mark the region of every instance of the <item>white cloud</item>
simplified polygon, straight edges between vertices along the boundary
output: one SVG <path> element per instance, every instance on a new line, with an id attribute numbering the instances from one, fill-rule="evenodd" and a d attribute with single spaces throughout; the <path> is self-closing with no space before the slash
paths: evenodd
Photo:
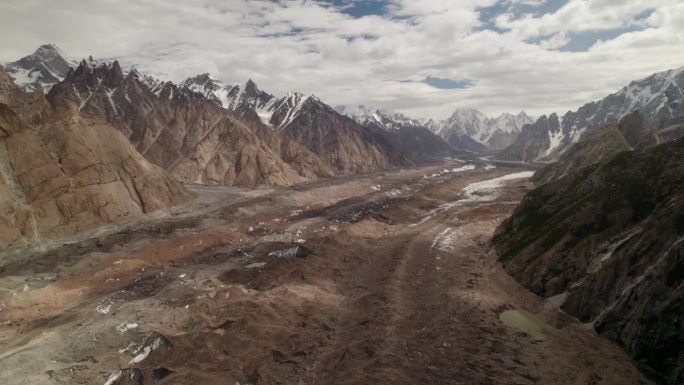
<path id="1" fill-rule="evenodd" d="M 234 0 L 120 2 L 112 0 L 80 2 L 64 0 L 6 0 L 0 3 L 1 47 L 0 62 L 18 59 L 45 42 L 54 42 L 73 57 L 119 57 L 137 65 L 139 70 L 177 81 L 201 72 L 210 72 L 226 82 L 242 82 L 251 77 L 265 90 L 279 95 L 291 90 L 315 93 L 330 104 L 373 105 L 417 116 L 445 118 L 457 107 L 473 107 L 489 113 L 524 110 L 534 114 L 565 111 L 614 91 L 629 81 L 657 71 L 683 66 L 681 53 L 684 46 L 684 11 L 678 1 L 658 0 L 653 1 L 571 0 L 554 14 L 498 17 L 497 24 L 511 30 L 503 34 L 481 29 L 478 8 L 495 5 L 496 0 L 392 0 L 387 15 L 354 18 L 320 2 L 285 0 L 281 2 Z M 571 32 L 629 26 L 638 22 L 646 29 L 595 44 L 588 52 L 561 52 L 554 50 L 566 44 Z M 419 82 L 429 76 L 450 79 L 471 79 L 475 84 L 468 89 L 440 90 Z M 649 8 L 657 8 L 649 18 L 635 22 L 634 16 Z M 508 4 L 539 5 L 539 0 L 508 0 Z M 524 43 L 529 38 L 538 38 L 539 44 Z"/>

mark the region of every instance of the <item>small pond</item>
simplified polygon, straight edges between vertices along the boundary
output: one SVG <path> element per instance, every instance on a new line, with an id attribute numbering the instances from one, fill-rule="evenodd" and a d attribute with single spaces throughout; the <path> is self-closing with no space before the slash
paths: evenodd
<path id="1" fill-rule="evenodd" d="M 536 340 L 541 341 L 547 339 L 554 330 L 554 328 L 548 325 L 540 318 L 534 314 L 524 309 L 515 309 L 513 310 L 506 310 L 500 314 L 499 318 L 505 325 L 526 333 Z"/>

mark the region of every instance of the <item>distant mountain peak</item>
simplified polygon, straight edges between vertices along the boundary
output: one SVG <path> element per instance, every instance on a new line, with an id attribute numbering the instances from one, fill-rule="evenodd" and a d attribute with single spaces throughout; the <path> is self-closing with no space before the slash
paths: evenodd
<path id="1" fill-rule="evenodd" d="M 425 124 L 432 130 L 440 136 L 451 143 L 460 143 L 466 137 L 488 148 L 497 150 L 504 148 L 514 142 L 524 125 L 533 123 L 533 120 L 526 113 L 521 112 L 516 115 L 509 113 L 502 113 L 495 118 L 488 117 L 483 113 L 478 110 L 470 108 L 457 108 L 448 119 L 441 121 L 429 121 Z"/>
<path id="2" fill-rule="evenodd" d="M 34 52 L 14 62 L 10 62 L 5 65 L 6 71 L 14 80 L 15 84 L 26 91 L 32 91 L 41 89 L 46 92 L 55 84 L 64 79 L 70 68 L 75 67 L 78 63 L 66 54 L 54 44 L 43 44 Z"/>

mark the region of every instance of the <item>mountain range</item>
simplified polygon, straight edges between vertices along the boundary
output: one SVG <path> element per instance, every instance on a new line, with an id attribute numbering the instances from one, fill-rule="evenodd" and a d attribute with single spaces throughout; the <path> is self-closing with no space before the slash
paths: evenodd
<path id="1" fill-rule="evenodd" d="M 502 159 L 520 161 L 542 160 L 551 161 L 555 160 L 572 145 L 578 142 L 583 135 L 591 133 L 603 126 L 611 118 L 621 118 L 637 110 L 642 114 L 648 124 L 655 129 L 661 128 L 684 116 L 684 67 L 677 69 L 656 73 L 648 77 L 632 82 L 617 92 L 609 95 L 603 99 L 585 104 L 576 111 L 569 111 L 561 117 L 557 114 L 539 117 L 535 123 L 525 126 L 516 141 L 497 156 Z"/>
<path id="2" fill-rule="evenodd" d="M 179 90 L 199 95 L 222 109 L 233 111 L 239 119 L 249 121 L 253 124 L 258 121 L 286 137 L 303 139 L 306 135 L 285 129 L 308 108 L 324 107 L 317 110 L 331 112 L 329 116 L 346 115 L 358 124 L 353 134 L 358 140 L 362 128 L 372 133 L 375 143 L 372 148 L 384 147 L 382 151 L 371 151 L 371 158 L 358 162 L 350 161 L 355 151 L 336 155 L 325 163 L 334 170 L 341 171 L 365 170 L 404 164 L 408 161 L 424 161 L 457 154 L 480 153 L 498 153 L 497 157 L 504 160 L 523 161 L 553 161 L 586 133 L 591 133 L 604 125 L 609 118 L 620 118 L 636 110 L 640 111 L 652 128 L 660 128 L 684 115 L 683 107 L 684 67 L 675 70 L 665 71 L 631 83 L 615 93 L 562 115 L 556 114 L 545 115 L 534 120 L 523 111 L 515 115 L 506 112 L 493 119 L 474 109 L 457 109 L 447 120 L 413 119 L 403 115 L 363 106 L 334 110 L 315 96 L 292 92 L 279 98 L 260 89 L 251 79 L 244 84 L 225 84 L 206 73 L 191 77 L 174 86 Z M 69 69 L 79 67 L 76 62 L 54 45 L 45 44 L 32 54 L 6 65 L 7 71 L 19 87 L 27 91 L 42 89 L 46 91 L 66 77 Z M 147 75 L 138 74 L 139 82 L 157 96 L 170 84 Z M 417 148 L 399 148 L 410 137 L 419 138 Z M 329 153 L 320 150 L 322 146 L 313 144 L 315 138 L 310 138 L 309 143 L 318 157 Z M 449 148 L 419 128 L 425 128 L 449 143 Z M 398 159 L 389 147 L 403 155 Z M 347 146 L 340 145 L 335 152 L 339 152 Z M 89 58 L 90 64 L 98 63 Z M 349 144 L 359 141 L 350 139 Z"/>
<path id="3" fill-rule="evenodd" d="M 425 124 L 434 132 L 455 146 L 463 146 L 464 139 L 470 143 L 470 148 L 481 151 L 488 150 L 501 150 L 512 144 L 517 138 L 524 125 L 532 123 L 532 118 L 522 111 L 516 115 L 504 113 L 495 118 L 488 117 L 479 111 L 472 109 L 457 109 L 448 119 L 440 121 L 428 120 Z"/>
<path id="4" fill-rule="evenodd" d="M 99 225 L 123 221 L 137 215 L 173 205 L 188 199 L 191 195 L 183 186 L 160 169 L 144 159 L 118 130 L 97 117 L 80 113 L 77 104 L 61 99 L 48 102 L 41 91 L 28 93 L 20 90 L 0 65 L 0 204 L 3 214 L 0 218 L 0 249 L 33 243 L 38 240 L 71 235 Z"/>
<path id="5" fill-rule="evenodd" d="M 76 62 L 53 45 L 43 45 L 34 53 L 0 68 L 0 233 L 0 250 L 31 244 L 38 240 L 66 237 L 100 225 L 123 222 L 134 216 L 173 206 L 192 197 L 187 185 L 283 186 L 335 175 L 368 172 L 441 160 L 448 157 L 495 153 L 500 159 L 516 161 L 558 161 L 539 170 L 532 179 L 537 187 L 528 193 L 512 215 L 498 227 L 492 242 L 507 273 L 535 293 L 544 297 L 560 296 L 561 308 L 623 347 L 636 361 L 668 383 L 677 384 L 684 378 L 681 330 L 684 257 L 684 179 L 684 68 L 662 72 L 632 83 L 612 95 L 561 116 L 554 113 L 534 120 L 524 112 L 490 118 L 476 110 L 458 109 L 445 121 L 418 120 L 372 107 L 333 108 L 314 95 L 291 92 L 280 98 L 260 89 L 252 79 L 243 84 L 225 84 L 208 74 L 200 74 L 176 84 L 131 70 L 124 72 L 117 61 L 97 61 L 93 57 Z"/>

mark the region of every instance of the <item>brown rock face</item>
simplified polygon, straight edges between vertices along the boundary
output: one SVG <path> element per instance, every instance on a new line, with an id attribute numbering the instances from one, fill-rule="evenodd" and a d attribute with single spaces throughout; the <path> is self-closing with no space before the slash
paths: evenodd
<path id="1" fill-rule="evenodd" d="M 682 331 L 682 316 L 684 312 L 684 138 L 640 152 L 624 150 L 605 162 L 585 167 L 580 171 L 543 185 L 527 194 L 513 215 L 497 229 L 493 242 L 507 272 L 535 293 L 547 297 L 563 294 L 567 296 L 562 306 L 563 310 L 585 322 L 593 322 L 596 330 L 620 345 L 647 370 L 669 384 L 684 384 L 684 335 Z"/>
<path id="2" fill-rule="evenodd" d="M 404 166 L 412 163 L 384 139 L 364 128 L 350 118 L 341 115 L 314 97 L 310 97 L 303 105 L 300 111 L 289 124 L 285 125 L 280 132 L 287 137 L 293 139 L 302 144 L 319 156 L 336 170 L 342 172 L 359 172 L 389 168 L 393 166 Z"/>
<path id="3" fill-rule="evenodd" d="M 332 175 L 331 171 L 320 159 L 305 148 L 281 138 L 274 132 L 268 129 L 258 120 L 241 119 L 233 112 L 224 109 L 200 95 L 168 83 L 160 83 L 148 78 L 143 79 L 135 71 L 125 77 L 116 62 L 110 65 L 93 65 L 83 61 L 79 67 L 69 73 L 64 81 L 53 88 L 48 96 L 49 100 L 67 99 L 78 103 L 81 111 L 100 117 L 109 122 L 125 134 L 143 156 L 164 169 L 180 181 L 191 183 L 237 185 L 253 187 L 263 185 L 287 185 L 299 182 L 305 179 Z"/>
<path id="4" fill-rule="evenodd" d="M 74 103 L 62 101 L 50 106 L 39 93 L 27 94 L 18 90 L 0 67 L 0 102 L 7 101 L 13 105 L 0 104 L 0 250 L 33 240 L 57 237 L 75 233 L 95 226 L 119 221 L 132 216 L 170 206 L 189 198 L 189 192 L 158 168 L 145 160 L 116 129 L 96 118 L 81 115 Z"/>

